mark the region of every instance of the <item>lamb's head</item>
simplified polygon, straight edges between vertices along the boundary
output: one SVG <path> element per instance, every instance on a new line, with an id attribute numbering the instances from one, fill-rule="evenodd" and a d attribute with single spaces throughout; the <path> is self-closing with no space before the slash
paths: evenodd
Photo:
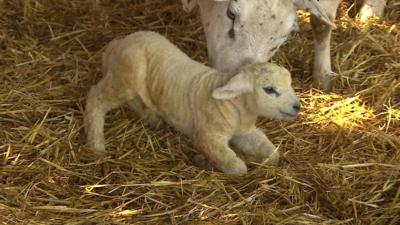
<path id="1" fill-rule="evenodd" d="M 272 63 L 253 63 L 243 67 L 239 73 L 231 78 L 224 86 L 218 88 L 213 91 L 213 97 L 216 99 L 232 99 L 240 95 L 245 94 L 246 107 L 258 115 L 268 118 L 277 119 L 290 120 L 296 117 L 300 110 L 300 102 L 291 85 L 291 77 L 289 71 L 284 68 Z"/>
<path id="2" fill-rule="evenodd" d="M 263 116 L 269 118 L 284 119 L 288 120 L 296 117 L 300 110 L 300 102 L 291 85 L 291 76 L 288 70 L 271 63 L 260 63 L 248 68 L 253 70 L 251 74 L 256 75 L 255 88 L 255 104 L 257 112 Z"/>
<path id="3" fill-rule="evenodd" d="M 209 57 L 211 65 L 220 71 L 234 73 L 238 71 L 243 65 L 249 62 L 264 62 L 269 60 L 277 50 L 297 28 L 297 16 L 295 8 L 302 8 L 308 10 L 330 24 L 334 24 L 329 19 L 325 12 L 319 5 L 318 0 L 212 0 L 192 0 L 190 5 L 187 0 L 183 0 L 188 10 L 194 6 L 193 1 L 200 6 L 202 20 L 206 36 Z"/>

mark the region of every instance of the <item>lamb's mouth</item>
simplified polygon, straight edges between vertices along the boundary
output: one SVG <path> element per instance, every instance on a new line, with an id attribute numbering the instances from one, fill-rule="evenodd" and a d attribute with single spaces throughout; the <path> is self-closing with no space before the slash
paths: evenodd
<path id="1" fill-rule="evenodd" d="M 285 112 L 281 110 L 280 111 L 280 112 L 284 117 L 293 118 L 297 116 L 297 114 L 293 114 Z"/>

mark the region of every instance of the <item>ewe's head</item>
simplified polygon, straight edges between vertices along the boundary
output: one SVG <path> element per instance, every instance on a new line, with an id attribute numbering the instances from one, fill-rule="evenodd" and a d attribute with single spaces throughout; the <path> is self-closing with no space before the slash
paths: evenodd
<path id="1" fill-rule="evenodd" d="M 208 53 L 212 66 L 220 71 L 236 73 L 240 67 L 249 62 L 264 62 L 269 60 L 277 50 L 281 44 L 285 42 L 291 33 L 297 29 L 297 16 L 295 8 L 302 8 L 308 10 L 312 13 L 328 23 L 332 24 L 325 12 L 318 3 L 318 0 L 213 0 L 196 0 L 200 6 L 202 19 L 207 41 Z M 193 7 L 194 3 L 189 5 Z"/>
<path id="2" fill-rule="evenodd" d="M 256 63 L 245 66 L 240 73 L 231 78 L 225 85 L 214 90 L 213 95 L 214 99 L 232 99 L 242 94 L 247 94 L 247 107 L 254 111 L 259 115 L 267 118 L 289 120 L 295 118 L 299 112 L 300 108 L 300 103 L 291 85 L 291 79 L 289 71 L 284 68 L 271 63 Z"/>

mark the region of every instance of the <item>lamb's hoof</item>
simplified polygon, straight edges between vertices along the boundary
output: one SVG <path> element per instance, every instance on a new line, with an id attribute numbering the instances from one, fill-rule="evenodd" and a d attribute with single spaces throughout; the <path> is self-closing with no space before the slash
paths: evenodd
<path id="1" fill-rule="evenodd" d="M 274 149 L 276 150 L 263 162 L 267 165 L 276 166 L 278 166 L 279 162 L 279 158 L 280 158 L 278 149 Z"/>
<path id="2" fill-rule="evenodd" d="M 230 168 L 222 169 L 223 172 L 228 175 L 234 176 L 238 176 L 243 175 L 247 173 L 247 167 L 245 163 L 241 160 L 237 159 L 239 160 L 236 160 Z"/>
<path id="3" fill-rule="evenodd" d="M 247 167 L 245 163 L 242 160 L 238 159 L 234 162 L 230 163 L 229 168 L 219 168 L 219 170 L 228 175 L 235 176 L 239 176 L 247 173 Z M 195 156 L 194 156 L 193 160 L 196 166 L 207 171 L 211 171 L 212 170 L 212 166 L 211 165 L 205 156 L 201 155 L 197 155 Z"/>

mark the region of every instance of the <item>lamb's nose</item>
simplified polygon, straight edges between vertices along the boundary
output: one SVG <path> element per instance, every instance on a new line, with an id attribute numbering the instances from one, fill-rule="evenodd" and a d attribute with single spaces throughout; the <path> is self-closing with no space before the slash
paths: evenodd
<path id="1" fill-rule="evenodd" d="M 297 103 L 293 105 L 293 109 L 297 114 L 300 110 L 300 103 Z"/>

